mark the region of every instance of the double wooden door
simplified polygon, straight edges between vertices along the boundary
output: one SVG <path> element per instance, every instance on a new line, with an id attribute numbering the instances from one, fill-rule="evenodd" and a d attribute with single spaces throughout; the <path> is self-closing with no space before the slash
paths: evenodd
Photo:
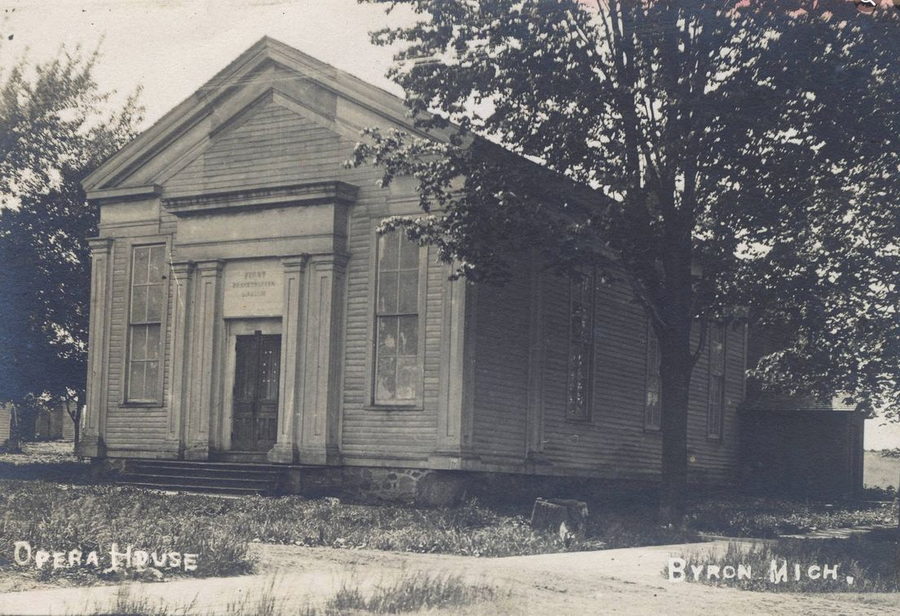
<path id="1" fill-rule="evenodd" d="M 281 335 L 263 334 L 258 330 L 253 335 L 236 335 L 231 450 L 238 451 L 267 452 L 275 443 L 277 438 L 277 418 Z"/>

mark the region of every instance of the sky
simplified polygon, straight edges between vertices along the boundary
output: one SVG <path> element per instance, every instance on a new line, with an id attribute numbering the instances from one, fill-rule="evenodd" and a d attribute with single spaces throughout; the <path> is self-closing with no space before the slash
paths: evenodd
<path id="1" fill-rule="evenodd" d="M 410 16 L 401 10 L 387 17 L 382 6 L 360 5 L 353 0 L 0 0 L 0 34 L 3 38 L 0 61 L 6 67 L 25 52 L 31 61 L 40 62 L 54 57 L 62 44 L 72 50 L 77 44 L 90 52 L 99 45 L 102 55 L 95 76 L 102 88 L 115 90 L 124 95 L 141 85 L 147 126 L 171 109 L 263 36 L 268 35 L 362 79 L 398 94 L 400 90 L 383 76 L 391 64 L 391 50 L 370 45 L 368 32 Z"/>
<path id="2" fill-rule="evenodd" d="M 228 63 L 266 34 L 362 79 L 399 95 L 401 91 L 384 76 L 391 63 L 391 50 L 370 45 L 368 32 L 383 26 L 410 21 L 410 14 L 399 10 L 387 17 L 382 6 L 360 5 L 354 0 L 0 0 L 0 66 L 8 66 L 24 53 L 34 63 L 54 58 L 62 44 L 71 49 L 78 45 L 90 52 L 99 46 L 102 54 L 94 75 L 103 90 L 116 90 L 122 97 L 143 86 L 141 100 L 146 109 L 144 126 L 148 126 L 192 93 Z M 866 426 L 866 448 L 876 449 L 900 447 L 900 424 L 869 420 Z"/>

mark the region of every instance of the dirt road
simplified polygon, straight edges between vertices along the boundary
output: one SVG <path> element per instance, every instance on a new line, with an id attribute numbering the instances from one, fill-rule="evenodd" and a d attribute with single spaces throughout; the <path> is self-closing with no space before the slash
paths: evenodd
<path id="1" fill-rule="evenodd" d="M 451 611 L 455 614 L 583 616 L 587 614 L 666 615 L 726 614 L 795 615 L 852 614 L 879 616 L 900 609 L 900 594 L 822 594 L 756 593 L 692 583 L 671 583 L 661 575 L 670 555 L 726 548 L 726 542 L 502 558 L 483 558 L 269 545 L 253 546 L 260 559 L 260 573 L 250 576 L 133 585 L 131 592 L 152 602 L 161 601 L 174 608 L 190 605 L 189 613 L 220 613 L 241 602 L 250 602 L 268 590 L 277 595 L 283 608 L 298 608 L 321 602 L 346 583 L 367 589 L 408 572 L 451 573 L 481 584 L 490 584 L 500 590 L 500 599 Z M 19 614 L 76 614 L 112 604 L 118 589 L 112 586 L 86 588 L 43 590 L 0 594 L 0 612 Z"/>

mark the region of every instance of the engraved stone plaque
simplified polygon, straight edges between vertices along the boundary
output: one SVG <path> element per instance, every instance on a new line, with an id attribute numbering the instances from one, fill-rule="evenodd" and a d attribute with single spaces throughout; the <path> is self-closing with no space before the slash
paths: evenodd
<path id="1" fill-rule="evenodd" d="M 281 316 L 283 300 L 283 274 L 280 262 L 275 259 L 228 262 L 224 270 L 224 301 L 223 310 L 225 318 L 244 317 L 262 317 Z"/>

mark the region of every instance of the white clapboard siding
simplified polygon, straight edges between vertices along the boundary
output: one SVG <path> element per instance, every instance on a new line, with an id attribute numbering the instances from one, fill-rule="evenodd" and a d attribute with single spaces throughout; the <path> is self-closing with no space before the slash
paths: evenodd
<path id="1" fill-rule="evenodd" d="M 647 320 L 641 307 L 633 300 L 630 289 L 621 280 L 598 285 L 595 298 L 593 394 L 590 420 L 577 422 L 566 418 L 566 390 L 568 363 L 569 309 L 568 281 L 545 272 L 541 284 L 543 369 L 541 382 L 543 405 L 543 457 L 552 464 L 554 474 L 570 470 L 610 478 L 652 479 L 659 476 L 661 453 L 661 433 L 644 429 Z M 526 401 L 530 289 L 523 274 L 502 288 L 481 288 L 478 292 L 474 398 L 476 452 L 483 460 L 521 464 L 526 440 Z M 729 329 L 727 344 L 726 391 L 727 402 L 722 439 L 717 442 L 706 437 L 706 415 L 708 388 L 707 355 L 704 351 L 693 373 L 689 412 L 689 444 L 692 456 L 691 477 L 699 481 L 721 483 L 733 477 L 737 453 L 736 405 L 741 401 L 744 342 L 743 329 Z M 527 265 L 523 262 L 519 271 L 527 272 Z"/>

